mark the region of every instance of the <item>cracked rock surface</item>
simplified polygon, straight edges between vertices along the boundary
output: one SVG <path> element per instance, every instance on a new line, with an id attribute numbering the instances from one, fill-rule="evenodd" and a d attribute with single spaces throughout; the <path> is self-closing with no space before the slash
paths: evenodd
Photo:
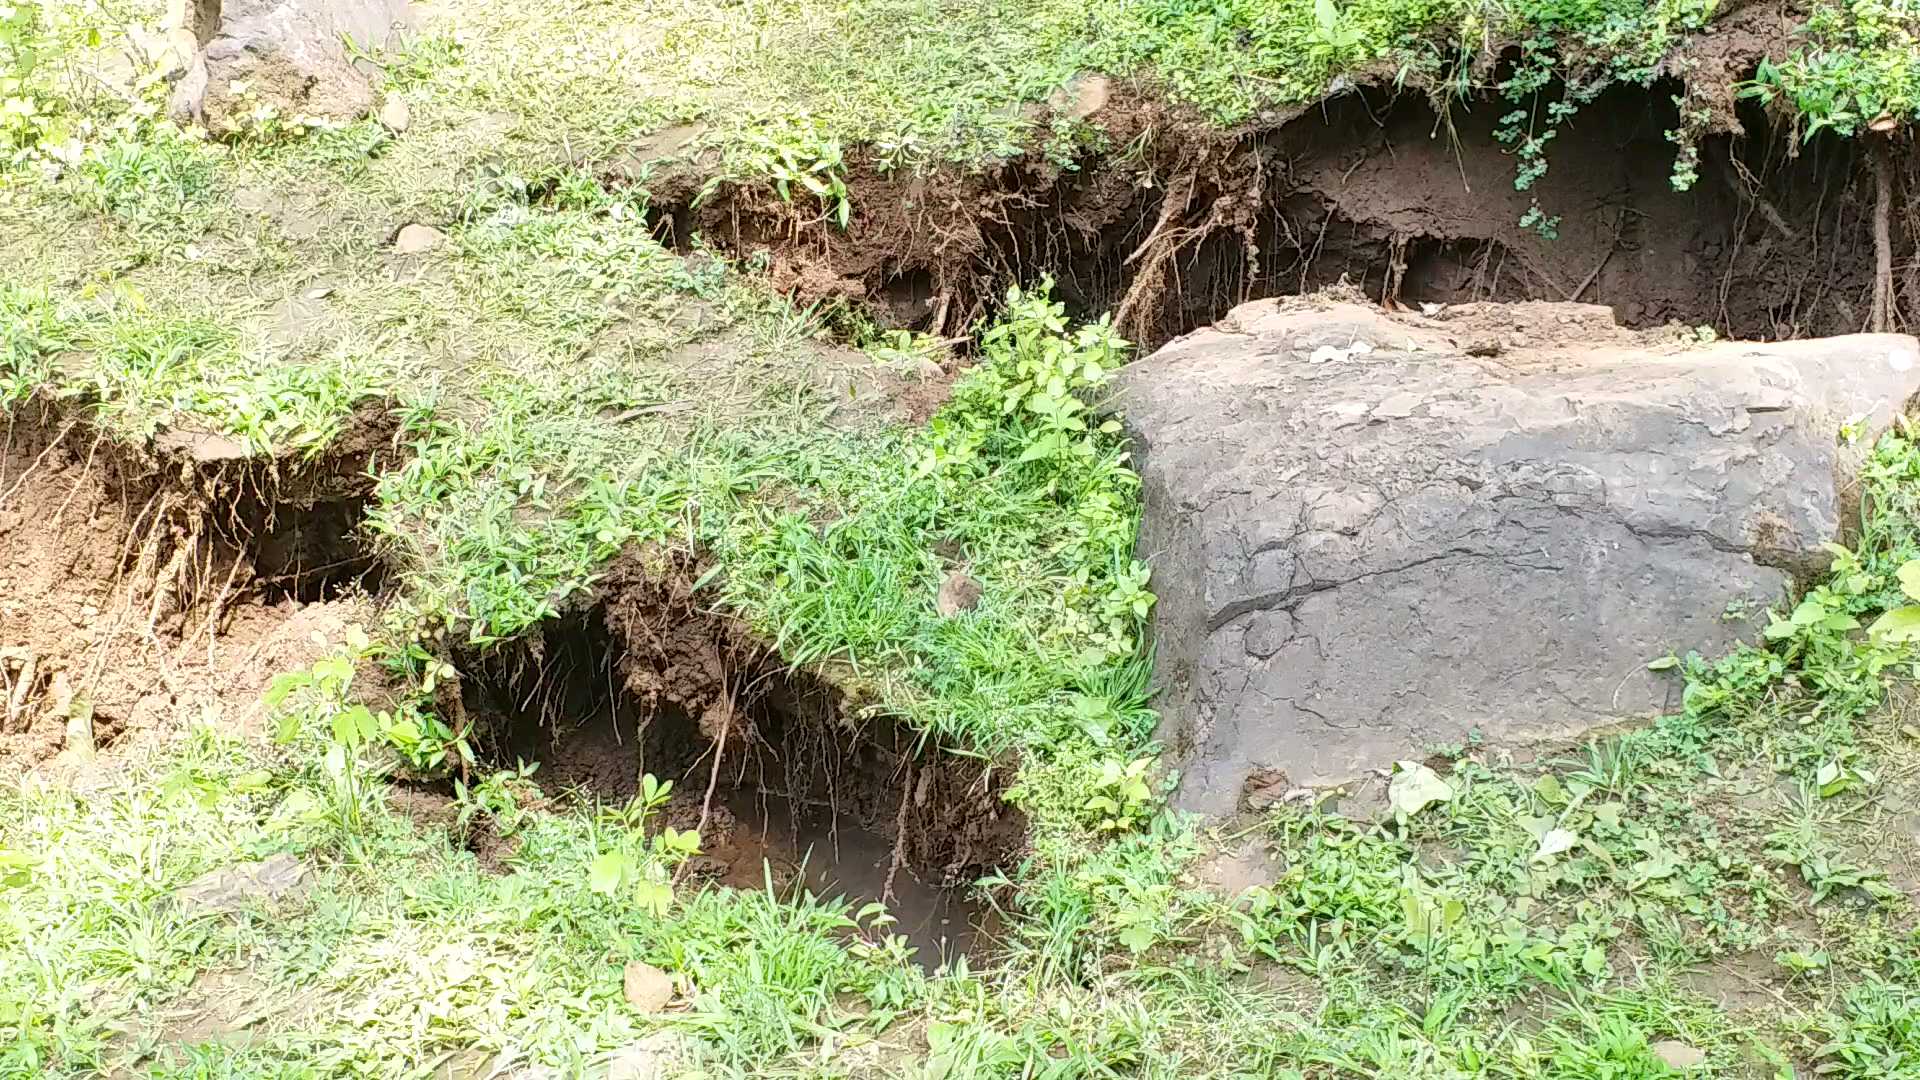
<path id="1" fill-rule="evenodd" d="M 1183 776 L 1177 802 L 1188 810 L 1231 813 L 1249 785 L 1325 786 L 1477 732 L 1495 746 L 1557 739 L 1678 706 L 1679 679 L 1645 666 L 1670 652 L 1725 650 L 1757 616 L 1830 559 L 1819 545 L 1842 535 L 1852 477 L 1869 440 L 1841 441 L 1842 425 L 1879 432 L 1920 388 L 1920 346 L 1909 336 L 1869 335 L 1784 343 L 1704 343 L 1614 329 L 1607 309 L 1568 304 L 1474 305 L 1432 318 L 1386 314 L 1368 305 L 1302 298 L 1242 305 L 1218 326 L 1183 337 L 1122 372 L 1120 395 L 1146 489 L 1140 549 L 1154 571 L 1162 733 Z"/>

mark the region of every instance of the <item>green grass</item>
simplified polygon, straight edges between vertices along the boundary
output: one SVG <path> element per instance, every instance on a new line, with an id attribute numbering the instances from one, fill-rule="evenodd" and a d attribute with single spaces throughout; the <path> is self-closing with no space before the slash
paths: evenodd
<path id="1" fill-rule="evenodd" d="M 621 807 L 520 812 L 499 782 L 466 807 L 520 840 L 503 874 L 486 873 L 447 831 L 397 819 L 317 733 L 345 712 L 323 702 L 290 748 L 242 745 L 205 732 L 151 748 L 85 794 L 29 780 L 0 785 L 0 1075 L 304 1076 L 429 1075 L 453 1061 L 593 1074 L 620 1048 L 664 1026 L 706 1075 L 1664 1077 L 1663 1040 L 1707 1050 L 1702 1075 L 1916 1076 L 1914 842 L 1897 818 L 1916 794 L 1909 654 L 1848 629 L 1901 600 L 1893 573 L 1920 551 L 1920 454 L 1905 435 L 1881 444 L 1863 478 L 1873 508 L 1858 544 L 1769 640 L 1718 658 L 1686 658 L 1686 710 L 1644 730 L 1526 765 L 1469 745 L 1443 768 L 1450 798 L 1398 822 L 1322 803 L 1279 810 L 1237 838 L 1208 836 L 1160 811 L 1158 786 L 1128 771 L 1152 753 L 1145 641 L 1152 589 L 1133 557 L 1139 486 L 1118 436 L 1084 408 L 1125 346 L 1027 293 L 981 330 L 978 364 L 930 423 L 909 421 L 892 399 L 914 388 L 912 366 L 851 350 L 733 266 L 667 251 L 648 234 L 646 186 L 610 191 L 595 176 L 653 131 L 688 123 L 708 174 L 823 191 L 823 216 L 863 199 L 852 165 L 966 167 L 1041 146 L 1063 160 L 1103 140 L 1033 105 L 1089 71 L 1134 78 L 1216 126 L 1250 123 L 1360 77 L 1446 95 L 1486 89 L 1503 98 L 1520 180 L 1537 175 L 1566 110 L 1614 79 L 1639 82 L 1713 11 L 1705 3 L 1224 0 L 839 0 L 507 6 L 457 0 L 382 75 L 415 118 L 399 136 L 372 122 L 214 145 L 154 120 L 159 83 L 122 98 L 72 71 L 99 48 L 87 32 L 142 13 L 78 5 L 14 7 L 0 34 L 16 108 L 0 128 L 0 249 L 17 270 L 0 288 L 0 401 L 55 396 L 114 436 L 139 443 L 170 427 L 223 433 L 254 454 L 319 454 L 372 402 L 399 417 L 399 446 L 380 459 L 369 523 L 396 572 L 380 632 L 420 686 L 446 657 L 513 646 L 589 596 L 612 556 L 647 547 L 697 554 L 709 602 L 743 617 L 788 660 L 826 671 L 861 704 L 903 719 L 944 747 L 1020 755 L 1013 795 L 1034 825 L 1031 858 L 1006 870 L 1007 942 L 990 967 L 922 972 L 874 916 L 832 901 L 682 887 L 664 912 L 626 885 L 658 885 L 670 862 Z M 1916 112 L 1908 15 L 1858 2 L 1822 7 L 1754 89 L 1842 133 Z M 305 860 L 315 886 L 281 911 L 193 917 L 169 897 L 203 871 L 281 851 Z M 1277 854 L 1278 880 L 1228 897 L 1200 887 L 1209 857 L 1246 842 Z M 621 1001 L 622 964 L 657 964 L 692 991 L 667 1020 L 635 1016 Z M 240 979 L 259 1012 L 233 1040 L 200 1035 L 217 977 Z M 942 617 L 934 596 L 954 568 L 982 586 L 974 611 Z M 445 241 L 422 256 L 397 256 L 389 239 L 407 223 L 433 224 Z M 1468 60 L 1509 41 L 1522 61 L 1475 88 Z"/>
<path id="2" fill-rule="evenodd" d="M 1369 825 L 1320 810 L 1277 812 L 1253 838 L 1282 859 L 1276 884 L 1228 897 L 1197 888 L 1192 868 L 1215 844 L 1168 820 L 1081 863 L 1029 881 L 998 965 L 923 973 L 870 915 L 809 897 L 778 903 L 759 891 L 684 890 L 663 914 L 589 887 L 594 862 L 624 840 L 619 818 L 587 809 L 497 816 L 518 844 L 502 873 L 486 873 L 448 831 L 389 815 L 374 784 L 351 820 L 309 734 L 274 752 L 200 730 L 145 752 L 84 793 L 34 782 L 1 787 L 0 1075 L 87 1075 L 119 1065 L 150 1076 L 426 1075 L 450 1061 L 592 1074 L 617 1050 L 664 1026 L 704 1075 L 803 1076 L 1320 1076 L 1669 1077 L 1657 1046 L 1675 1040 L 1707 1052 L 1699 1076 L 1774 1075 L 1770 1062 L 1842 1077 L 1907 1077 L 1916 1063 L 1911 990 L 1920 967 L 1911 902 L 1851 892 L 1816 900 L 1768 850 L 1764 835 L 1799 812 L 1780 803 L 1729 814 L 1748 781 L 1734 772 L 1792 729 L 1776 715 L 1710 737 L 1717 774 L 1667 724 L 1564 760 L 1521 768 L 1463 757 L 1451 769 L 1452 798 L 1407 820 Z M 311 888 L 279 904 L 215 917 L 183 910 L 170 895 L 206 870 L 287 851 L 313 868 Z M 1911 745 L 1876 718 L 1861 730 L 1883 780 L 1824 800 L 1816 815 L 1824 848 L 1889 850 L 1844 821 L 1912 794 Z M 660 1018 L 637 1016 L 621 1001 L 620 970 L 631 959 L 654 964 L 681 982 L 684 1005 Z M 1584 845 L 1561 856 L 1536 857 L 1538 817 L 1580 830 Z M 1773 958 L 1792 952 L 1831 959 L 1795 970 Z M 1712 996 L 1714 986 L 1748 991 L 1731 1009 Z"/>
<path id="3" fill-rule="evenodd" d="M 1278 810 L 1236 838 L 1203 836 L 1167 815 L 1092 846 L 1056 817 L 1017 872 L 1004 952 L 991 967 L 923 973 L 871 915 L 828 902 L 686 887 L 664 906 L 596 885 L 603 858 L 628 851 L 636 874 L 664 874 L 672 859 L 637 832 L 635 808 L 525 811 L 504 783 L 471 809 L 519 841 L 502 874 L 487 874 L 447 831 L 390 816 L 378 782 L 345 784 L 324 732 L 339 729 L 342 687 L 292 696 L 291 744 L 277 751 L 200 732 L 154 747 L 81 793 L 30 779 L 0 788 L 0 862 L 6 899 L 0 955 L 1 1074 L 76 1075 L 135 1061 L 150 1075 L 424 1075 L 454 1057 L 589 1071 L 663 1022 L 631 1015 L 618 997 L 621 965 L 643 959 L 686 983 L 689 1003 L 664 1021 L 708 1075 L 1162 1076 L 1667 1077 L 1661 1047 L 1677 1041 L 1707 1054 L 1694 1076 L 1773 1075 L 1779 1065 L 1841 1077 L 1907 1077 L 1915 1067 L 1910 988 L 1920 979 L 1920 941 L 1912 898 L 1889 884 L 1912 877 L 1920 852 L 1898 817 L 1920 789 L 1908 682 L 1862 697 L 1849 668 L 1892 673 L 1875 642 L 1821 620 L 1715 663 L 1690 663 L 1689 709 L 1646 728 L 1523 765 L 1478 745 L 1456 748 L 1442 768 L 1446 797 L 1400 819 L 1324 802 Z M 1889 435 L 1864 472 L 1873 512 L 1827 588 L 1888 603 L 1893 572 L 1914 552 L 1914 444 Z M 314 887 L 283 910 L 211 918 L 182 911 L 170 894 L 210 868 L 289 851 L 316 870 Z M 167 1016 L 204 1017 L 217 999 L 202 973 L 246 973 L 248 999 L 271 1003 L 235 1040 L 183 1040 Z M 1199 887 L 1206 858 L 1249 842 L 1276 856 L 1273 882 L 1226 896 Z M 1066 803 L 1079 768 L 1030 773 L 1031 798 Z"/>

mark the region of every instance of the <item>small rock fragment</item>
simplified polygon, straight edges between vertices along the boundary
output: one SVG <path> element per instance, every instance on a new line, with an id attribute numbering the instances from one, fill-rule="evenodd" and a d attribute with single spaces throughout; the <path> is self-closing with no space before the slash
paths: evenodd
<path id="1" fill-rule="evenodd" d="M 1111 81 L 1104 75 L 1083 75 L 1075 78 L 1056 90 L 1049 96 L 1048 105 L 1056 112 L 1063 113 L 1074 120 L 1083 121 L 1091 119 L 1105 109 L 1111 96 Z"/>
<path id="2" fill-rule="evenodd" d="M 445 234 L 434 227 L 415 223 L 403 226 L 396 235 L 392 246 L 396 253 L 403 255 L 423 254 L 439 246 L 445 239 Z"/>
<path id="3" fill-rule="evenodd" d="M 396 133 L 404 133 L 410 125 L 410 107 L 405 99 L 397 95 L 390 95 L 382 105 L 378 114 L 378 119 L 381 124 Z"/>
<path id="4" fill-rule="evenodd" d="M 1679 1040 L 1662 1040 L 1653 1044 L 1651 1048 L 1656 1057 L 1671 1068 L 1683 1070 L 1697 1067 L 1705 1063 L 1707 1054 L 1702 1050 Z"/>
<path id="5" fill-rule="evenodd" d="M 941 586 L 936 597 L 936 608 L 943 617 L 952 617 L 964 611 L 970 611 L 977 607 L 982 592 L 980 584 L 963 571 L 956 570 L 948 574 Z"/>
<path id="6" fill-rule="evenodd" d="M 64 753 L 74 760 L 89 761 L 95 757 L 97 747 L 93 722 L 94 716 L 92 705 L 84 696 L 75 695 L 69 700 L 66 719 Z"/>
<path id="7" fill-rule="evenodd" d="M 618 1051 L 608 1063 L 607 1080 L 665 1080 L 685 1053 L 685 1037 L 675 1032 L 661 1030 Z"/>
<path id="8" fill-rule="evenodd" d="M 631 961 L 625 965 L 623 981 L 624 995 L 629 1005 L 642 1014 L 658 1013 L 669 1003 L 674 994 L 674 982 L 666 973 L 651 965 L 640 961 Z"/>

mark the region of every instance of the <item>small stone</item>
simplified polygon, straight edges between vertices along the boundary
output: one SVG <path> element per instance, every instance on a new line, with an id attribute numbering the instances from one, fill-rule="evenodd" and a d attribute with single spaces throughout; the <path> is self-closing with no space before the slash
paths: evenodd
<path id="1" fill-rule="evenodd" d="M 1703 1050 L 1677 1040 L 1662 1040 L 1653 1044 L 1651 1048 L 1656 1057 L 1671 1068 L 1681 1070 L 1697 1067 L 1705 1063 L 1707 1055 Z"/>
<path id="2" fill-rule="evenodd" d="M 1066 88 L 1068 92 L 1064 110 L 1072 119 L 1084 121 L 1090 119 L 1105 109 L 1112 93 L 1110 81 L 1106 76 L 1094 75 L 1078 78 Z"/>
<path id="3" fill-rule="evenodd" d="M 307 883 L 310 873 L 306 865 L 292 855 L 281 853 L 259 862 L 235 864 L 206 874 L 178 890 L 174 897 L 182 906 L 196 913 L 223 914 L 240 910 L 253 900 L 279 900 L 293 894 Z"/>
<path id="4" fill-rule="evenodd" d="M 394 252 L 403 255 L 411 255 L 422 254 L 432 250 L 444 242 L 446 234 L 433 227 L 416 223 L 403 226 L 396 235 L 393 244 Z"/>
<path id="5" fill-rule="evenodd" d="M 378 113 L 378 119 L 381 124 L 397 134 L 405 132 L 410 125 L 410 108 L 405 98 L 395 95 L 390 95 L 383 104 Z"/>
<path id="6" fill-rule="evenodd" d="M 96 745 L 93 721 L 94 715 L 92 705 L 84 698 L 76 695 L 68 702 L 63 752 L 70 758 L 81 761 L 92 761 L 96 753 Z"/>
<path id="7" fill-rule="evenodd" d="M 665 972 L 644 962 L 634 961 L 626 963 L 623 980 L 624 996 L 629 1005 L 642 1015 L 660 1012 L 671 1000 L 675 991 L 673 980 Z"/>
<path id="8" fill-rule="evenodd" d="M 936 597 L 936 608 L 943 617 L 952 617 L 964 611 L 971 611 L 978 605 L 982 592 L 980 584 L 963 571 L 956 570 L 948 574 L 941 586 Z"/>
<path id="9" fill-rule="evenodd" d="M 661 1030 L 618 1051 L 608 1063 L 607 1080 L 663 1080 L 671 1074 L 684 1054 L 685 1037 L 675 1032 Z"/>

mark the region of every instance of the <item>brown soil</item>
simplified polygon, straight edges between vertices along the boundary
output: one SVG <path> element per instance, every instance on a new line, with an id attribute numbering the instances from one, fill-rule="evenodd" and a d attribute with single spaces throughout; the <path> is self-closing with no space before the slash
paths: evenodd
<path id="1" fill-rule="evenodd" d="M 883 324 L 957 336 L 994 307 L 1007 284 L 1055 276 L 1058 296 L 1083 315 L 1115 310 L 1125 332 L 1148 347 L 1215 320 L 1244 300 L 1308 292 L 1346 280 L 1386 307 L 1496 300 L 1582 301 L 1612 306 L 1628 328 L 1710 324 L 1723 334 L 1758 340 L 1867 330 L 1875 285 L 1874 174 L 1857 140 L 1822 137 L 1810 141 L 1722 91 L 1752 64 L 1784 15 L 1778 5 L 1753 5 L 1731 14 L 1686 49 L 1701 88 L 1688 107 L 1705 110 L 1696 183 L 1683 194 L 1669 184 L 1676 151 L 1665 132 L 1684 126 L 1674 97 L 1695 91 L 1673 79 L 1611 88 L 1577 114 L 1548 147 L 1549 173 L 1530 191 L 1514 190 L 1516 160 L 1492 133 L 1509 104 L 1495 97 L 1451 102 L 1442 113 L 1426 95 L 1359 89 L 1237 132 L 1218 132 L 1130 87 L 1113 89 L 1094 116 L 1110 148 L 1066 171 L 1035 153 L 980 172 L 886 173 L 852 153 L 853 221 L 844 232 L 807 204 L 788 204 L 755 184 L 724 184 L 692 206 L 707 163 L 692 161 L 657 174 L 650 187 L 662 236 L 685 244 L 696 233 L 728 251 L 765 260 L 771 284 L 805 303 L 853 302 Z M 1892 224 L 1896 326 L 1920 317 L 1920 211 L 1903 210 Z M 1534 199 L 1561 222 L 1552 240 L 1518 224 Z M 1904 150 L 1896 194 L 1915 188 L 1917 160 Z"/>
<path id="2" fill-rule="evenodd" d="M 0 459 L 0 770 L 30 769 L 56 758 L 78 766 L 135 732 L 163 732 L 206 721 L 244 730 L 259 726 L 258 695 L 273 675 L 311 661 L 324 650 L 314 638 L 338 643 L 348 622 L 364 621 L 359 605 L 345 597 L 354 583 L 375 577 L 372 559 L 351 544 L 370 454 L 385 442 L 382 418 L 369 415 L 332 453 L 313 463 L 248 459 L 217 439 L 172 432 L 145 450 L 130 449 L 41 404 L 29 404 L 9 417 Z M 92 747 L 70 741 L 70 730 L 83 743 L 90 718 Z"/>
<path id="3" fill-rule="evenodd" d="M 926 744 L 906 728 L 884 718 L 859 718 L 858 704 L 823 679 L 787 669 L 743 624 L 706 609 L 692 589 L 697 567 L 673 558 L 627 555 L 609 569 L 596 607 L 560 622 L 528 646 L 468 660 L 464 708 L 488 757 L 504 763 L 519 759 L 540 762 L 535 778 L 545 790 L 618 803 L 634 796 L 642 772 L 673 781 L 675 791 L 661 821 L 682 829 L 701 827 L 705 851 L 695 870 L 723 884 L 756 888 L 764 882 L 762 858 L 773 861 L 776 884 L 800 878 L 799 862 L 829 867 L 825 878 L 806 871 L 810 888 L 879 898 L 889 891 L 904 906 L 910 893 L 944 904 L 940 893 L 1012 862 L 1025 844 L 1025 820 L 1001 799 L 1012 770 Z"/>

